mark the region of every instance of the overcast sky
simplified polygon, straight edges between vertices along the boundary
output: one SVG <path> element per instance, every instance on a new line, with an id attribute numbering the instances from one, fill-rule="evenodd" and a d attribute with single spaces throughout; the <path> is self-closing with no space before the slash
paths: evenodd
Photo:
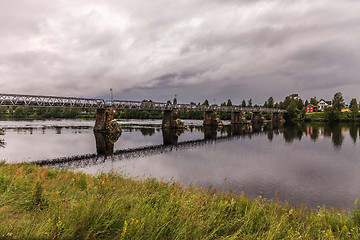
<path id="1" fill-rule="evenodd" d="M 179 102 L 201 102 L 205 99 L 219 104 L 229 98 L 238 105 L 242 100 L 252 98 L 254 103 L 262 103 L 271 95 L 278 102 L 291 93 L 297 93 L 304 99 L 316 96 L 330 101 L 335 92 L 341 91 L 347 101 L 354 97 L 360 100 L 360 0 L 300 0 L 296 1 L 280 0 L 176 0 L 120 0 L 0 0 L 0 93 L 12 93 L 91 97 L 109 97 L 109 89 L 113 87 L 115 98 L 125 100 L 151 99 L 164 102 L 177 96 Z"/>

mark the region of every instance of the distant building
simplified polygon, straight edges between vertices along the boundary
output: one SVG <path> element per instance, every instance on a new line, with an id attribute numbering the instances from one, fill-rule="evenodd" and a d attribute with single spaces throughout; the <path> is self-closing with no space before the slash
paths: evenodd
<path id="1" fill-rule="evenodd" d="M 290 97 L 297 100 L 300 99 L 299 95 L 297 94 L 291 94 Z"/>
<path id="2" fill-rule="evenodd" d="M 312 104 L 308 104 L 310 105 L 306 106 L 306 113 L 309 113 L 316 112 L 317 108 L 317 107 Z"/>
<path id="3" fill-rule="evenodd" d="M 323 111 L 325 107 L 330 107 L 332 106 L 332 102 L 330 101 L 326 101 L 323 99 L 321 99 L 318 103 L 318 110 Z"/>

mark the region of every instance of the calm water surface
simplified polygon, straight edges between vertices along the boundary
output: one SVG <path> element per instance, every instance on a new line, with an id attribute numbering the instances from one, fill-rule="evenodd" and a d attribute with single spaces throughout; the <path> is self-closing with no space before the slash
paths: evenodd
<path id="1" fill-rule="evenodd" d="M 56 167 L 67 167 L 93 174 L 101 172 L 117 171 L 135 176 L 150 176 L 158 178 L 179 180 L 185 185 L 195 182 L 197 186 L 242 192 L 253 197 L 261 196 L 274 199 L 276 191 L 280 201 L 286 200 L 294 204 L 304 203 L 315 207 L 320 205 L 351 207 L 353 202 L 360 197 L 360 153 L 359 126 L 352 124 L 339 124 L 331 126 L 324 124 L 298 124 L 290 126 L 244 126 L 232 129 L 230 125 L 219 129 L 205 129 L 201 127 L 202 121 L 184 121 L 187 127 L 184 132 L 162 132 L 161 121 L 140 120 L 120 121 L 123 127 L 123 131 L 120 136 L 95 136 L 92 129 L 94 120 L 61 120 L 59 121 L 0 121 L 0 127 L 5 129 L 5 134 L 0 137 L 0 159 L 13 163 L 25 161 L 46 164 Z"/>

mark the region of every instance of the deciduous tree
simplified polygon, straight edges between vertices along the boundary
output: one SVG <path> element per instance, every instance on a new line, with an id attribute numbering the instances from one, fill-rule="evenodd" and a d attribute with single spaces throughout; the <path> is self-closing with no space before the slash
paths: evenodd
<path id="1" fill-rule="evenodd" d="M 246 107 L 246 101 L 244 100 L 242 100 L 242 104 L 241 105 L 242 107 Z"/>
<path id="2" fill-rule="evenodd" d="M 343 107 L 344 109 L 345 103 L 341 92 L 336 92 L 338 93 L 335 93 L 332 101 L 332 105 L 334 109 L 335 110 L 340 111 Z"/>
<path id="3" fill-rule="evenodd" d="M 274 100 L 272 96 L 268 98 L 267 103 L 267 107 L 272 108 L 274 107 Z"/>

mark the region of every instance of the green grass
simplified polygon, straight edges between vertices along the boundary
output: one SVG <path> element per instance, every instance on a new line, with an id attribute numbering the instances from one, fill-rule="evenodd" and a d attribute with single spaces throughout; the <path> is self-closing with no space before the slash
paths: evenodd
<path id="1" fill-rule="evenodd" d="M 304 120 L 307 121 L 318 121 L 322 122 L 327 121 L 325 112 L 315 112 L 313 113 L 306 113 L 305 116 Z M 339 115 L 339 120 L 337 121 L 344 122 L 359 122 L 360 120 L 360 115 L 353 116 L 351 112 L 340 112 Z"/>
<path id="2" fill-rule="evenodd" d="M 167 183 L 153 179 L 133 179 L 114 174 L 100 175 L 96 177 L 66 170 L 55 170 L 27 164 L 12 165 L 0 163 L 0 238 L 7 239 L 148 239 L 359 239 L 360 211 L 356 207 L 352 215 L 344 210 L 327 209 L 323 207 L 312 211 L 304 206 L 298 207 L 269 201 L 261 198 L 250 199 L 242 195 L 236 196 L 231 193 L 210 192 L 190 185 L 186 189 L 178 182 Z"/>
<path id="3" fill-rule="evenodd" d="M 310 121 L 325 121 L 325 113 L 323 112 L 316 112 L 312 113 L 306 113 L 305 116 L 305 120 Z"/>

